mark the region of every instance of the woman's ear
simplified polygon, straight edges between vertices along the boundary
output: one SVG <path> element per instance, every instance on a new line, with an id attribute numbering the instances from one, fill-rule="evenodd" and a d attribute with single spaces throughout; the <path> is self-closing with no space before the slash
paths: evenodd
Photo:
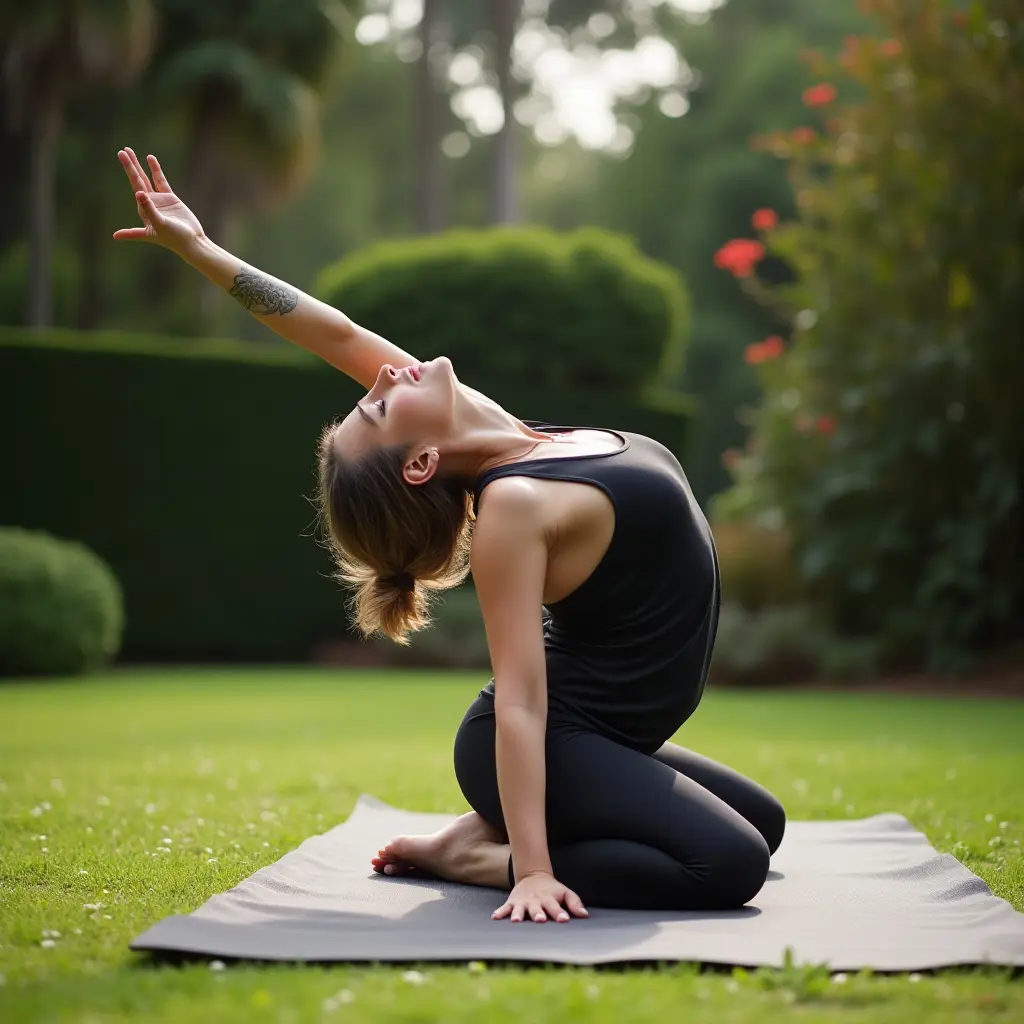
<path id="1" fill-rule="evenodd" d="M 403 476 L 407 483 L 414 486 L 423 484 L 430 480 L 437 471 L 439 463 L 439 453 L 437 448 L 431 447 L 426 447 L 410 453 L 403 466 Z"/>

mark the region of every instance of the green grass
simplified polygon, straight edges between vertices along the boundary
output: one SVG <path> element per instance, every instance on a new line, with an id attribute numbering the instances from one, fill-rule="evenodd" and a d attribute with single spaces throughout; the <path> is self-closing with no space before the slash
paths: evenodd
<path id="1" fill-rule="evenodd" d="M 725 1022 L 818 1021 L 1016 1021 L 1024 1019 L 1024 986 L 1001 970 L 947 971 L 922 977 L 857 975 L 840 984 L 812 968 L 747 973 L 702 971 L 690 965 L 629 971 L 421 966 L 422 982 L 403 967 L 304 967 L 156 965 L 127 951 L 129 940 L 165 915 L 187 912 L 346 816 L 361 791 L 414 810 L 455 811 L 464 807 L 452 774 L 450 748 L 454 729 L 482 679 L 467 675 L 400 675 L 308 670 L 124 671 L 93 681 L 0 685 L 0 1021 L 128 1021 L 596 1021 L 712 1019 Z M 1019 909 L 1024 909 L 1024 703 L 837 694 L 711 692 L 678 740 L 739 768 L 779 793 L 793 819 L 863 816 L 889 809 L 904 814 L 942 851 L 951 851 Z"/>

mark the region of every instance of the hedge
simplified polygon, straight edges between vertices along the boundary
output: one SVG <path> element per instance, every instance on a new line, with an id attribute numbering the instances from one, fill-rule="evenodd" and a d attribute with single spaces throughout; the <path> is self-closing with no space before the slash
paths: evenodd
<path id="1" fill-rule="evenodd" d="M 312 539 L 315 442 L 322 425 L 346 413 L 364 391 L 300 348 L 229 341 L 0 329 L 0 425 L 7 449 L 5 486 L 0 490 L 0 523 L 42 530 L 84 542 L 109 563 L 123 585 L 126 610 L 125 656 L 136 659 L 288 659 L 305 657 L 318 642 L 346 635 L 343 596 L 329 577 L 329 560 Z M 487 393 L 518 416 L 572 424 L 613 427 L 654 436 L 681 456 L 685 439 L 685 415 L 631 401 L 519 388 L 497 379 Z"/>

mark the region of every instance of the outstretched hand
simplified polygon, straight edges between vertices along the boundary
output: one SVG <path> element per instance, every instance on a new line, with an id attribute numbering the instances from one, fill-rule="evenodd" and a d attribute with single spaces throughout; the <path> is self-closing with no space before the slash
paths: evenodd
<path id="1" fill-rule="evenodd" d="M 112 237 L 117 240 L 136 240 L 153 242 L 181 255 L 197 241 L 205 237 L 200 221 L 173 192 L 155 156 L 149 155 L 147 159 L 152 175 L 152 182 L 132 149 L 127 147 L 118 152 L 118 157 L 134 190 L 139 214 L 144 226 L 116 230 Z"/>
<path id="2" fill-rule="evenodd" d="M 518 882 L 505 903 L 493 913 L 492 918 L 497 920 L 507 917 L 514 922 L 521 922 L 526 915 L 539 924 L 551 919 L 560 922 L 568 922 L 571 914 L 577 917 L 587 917 L 588 913 L 579 897 L 550 874 L 529 875 Z"/>

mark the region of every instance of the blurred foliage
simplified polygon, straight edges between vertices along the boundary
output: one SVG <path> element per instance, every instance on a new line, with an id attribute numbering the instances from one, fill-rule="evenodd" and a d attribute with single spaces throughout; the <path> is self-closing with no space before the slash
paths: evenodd
<path id="1" fill-rule="evenodd" d="M 44 532 L 0 526 L 0 675 L 56 675 L 81 674 L 101 667 L 119 654 L 124 621 L 123 597 L 117 578 L 103 560 L 82 544 L 57 539 Z"/>
<path id="2" fill-rule="evenodd" d="M 713 531 L 719 559 L 722 582 L 723 600 L 734 602 L 748 611 L 759 611 L 765 608 L 792 605 L 805 597 L 806 588 L 794 561 L 790 539 L 784 531 L 766 529 L 748 520 L 715 521 Z"/>
<path id="3" fill-rule="evenodd" d="M 689 298 L 675 271 L 642 256 L 628 239 L 591 228 L 561 235 L 541 228 L 501 228 L 477 232 L 459 231 L 417 240 L 381 243 L 324 270 L 316 286 L 319 297 L 425 358 L 447 354 L 470 385 L 490 389 L 495 381 L 546 388 L 570 388 L 621 395 L 636 395 L 682 365 L 688 326 Z"/>
<path id="4" fill-rule="evenodd" d="M 1024 616 L 1024 528 L 1021 496 L 1024 462 L 1024 416 L 1018 393 L 1024 376 L 1024 347 L 1017 329 L 1024 319 L 1024 22 L 1020 0 L 978 0 L 966 7 L 951 0 L 864 0 L 878 20 L 882 38 L 851 38 L 837 62 L 814 56 L 817 75 L 838 88 L 838 105 L 826 87 L 805 97 L 828 118 L 824 135 L 770 134 L 761 147 L 788 161 L 800 217 L 763 233 L 768 251 L 785 261 L 795 279 L 773 288 L 753 274 L 742 283 L 794 324 L 789 352 L 751 348 L 765 392 L 747 454 L 734 460 L 737 484 L 720 502 L 719 511 L 784 523 L 793 536 L 800 567 L 846 632 L 878 637 L 892 659 L 926 657 L 932 668 L 959 669 L 971 653 L 1013 639 Z"/>
<path id="5" fill-rule="evenodd" d="M 0 522 L 24 524 L 86 543 L 112 566 L 123 585 L 127 610 L 126 655 L 144 659 L 303 659 L 320 643 L 348 636 L 343 593 L 330 578 L 330 560 L 314 541 L 315 446 L 322 427 L 350 409 L 365 391 L 303 349 L 226 340 L 165 338 L 121 334 L 0 329 L 0 381 L 18 381 L 0 404 L 0 435 L 9 440 L 5 484 L 0 490 Z M 580 417 L 574 422 L 615 426 L 655 437 L 678 454 L 685 442 L 685 417 L 647 408 L 628 396 L 594 396 L 505 383 L 493 396 L 537 420 L 559 415 Z"/>
<path id="6" fill-rule="evenodd" d="M 821 681 L 855 680 L 869 677 L 877 670 L 878 645 L 869 640 L 844 638 L 837 635 L 822 612 L 805 603 L 765 607 L 753 612 L 736 602 L 726 600 L 722 605 L 710 678 L 713 684 L 753 686 L 778 686 L 810 680 Z"/>

